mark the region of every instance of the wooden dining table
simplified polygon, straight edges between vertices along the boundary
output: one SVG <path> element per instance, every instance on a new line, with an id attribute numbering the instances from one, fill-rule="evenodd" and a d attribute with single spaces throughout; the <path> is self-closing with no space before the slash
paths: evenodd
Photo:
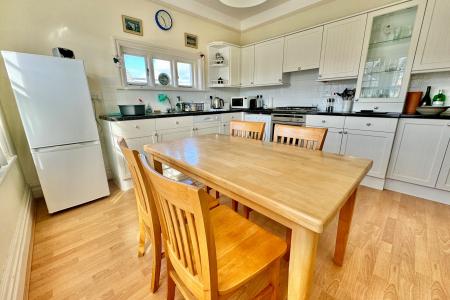
<path id="1" fill-rule="evenodd" d="M 333 154 L 286 145 L 213 134 L 182 139 L 160 144 L 145 145 L 144 149 L 152 158 L 154 168 L 162 174 L 162 164 L 167 165 L 272 219 L 284 225 L 292 230 L 288 282 L 288 299 L 306 299 L 312 281 L 319 237 L 328 223 L 339 213 L 339 218 L 333 262 L 341 267 L 344 258 L 355 202 L 356 191 L 361 181 L 373 165 L 371 160 Z"/>

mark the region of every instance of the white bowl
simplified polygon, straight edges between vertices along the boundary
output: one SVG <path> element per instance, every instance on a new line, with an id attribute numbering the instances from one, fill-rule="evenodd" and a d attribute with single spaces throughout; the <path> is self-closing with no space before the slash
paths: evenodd
<path id="1" fill-rule="evenodd" d="M 438 115 L 445 111 L 448 108 L 446 107 L 427 106 L 423 106 L 421 107 L 417 107 L 415 111 L 422 115 Z"/>

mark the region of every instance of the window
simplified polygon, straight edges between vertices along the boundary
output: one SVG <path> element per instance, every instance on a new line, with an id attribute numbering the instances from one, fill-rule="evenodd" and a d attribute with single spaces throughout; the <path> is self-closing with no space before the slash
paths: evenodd
<path id="1" fill-rule="evenodd" d="M 173 49 L 165 49 L 128 41 L 116 40 L 118 54 L 122 61 L 121 70 L 122 82 L 125 87 L 134 87 L 162 90 L 166 89 L 171 90 L 200 90 L 204 89 L 203 76 L 204 63 L 203 56 L 198 53 L 185 52 Z"/>
<path id="2" fill-rule="evenodd" d="M 127 84 L 132 85 L 148 85 L 148 70 L 145 56 L 136 55 L 130 54 L 124 54 L 124 64 L 125 68 L 126 80 Z"/>
<path id="3" fill-rule="evenodd" d="M 177 62 L 177 66 L 178 84 L 179 86 L 188 87 L 192 87 L 193 85 L 193 67 L 191 63 L 179 62 Z"/>
<path id="4" fill-rule="evenodd" d="M 153 65 L 154 81 L 156 85 L 160 85 L 165 86 L 171 85 L 172 79 L 172 70 L 171 61 L 160 59 L 153 58 Z"/>

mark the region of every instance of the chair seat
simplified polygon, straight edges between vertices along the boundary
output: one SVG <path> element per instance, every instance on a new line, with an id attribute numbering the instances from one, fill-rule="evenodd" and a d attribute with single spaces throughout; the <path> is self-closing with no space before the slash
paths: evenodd
<path id="1" fill-rule="evenodd" d="M 250 279 L 262 271 L 286 252 L 287 246 L 285 241 L 261 228 L 257 225 L 252 223 L 226 206 L 222 205 L 210 211 L 211 225 L 213 226 L 216 248 L 218 275 L 218 286 L 219 294 L 228 294 L 243 285 Z"/>

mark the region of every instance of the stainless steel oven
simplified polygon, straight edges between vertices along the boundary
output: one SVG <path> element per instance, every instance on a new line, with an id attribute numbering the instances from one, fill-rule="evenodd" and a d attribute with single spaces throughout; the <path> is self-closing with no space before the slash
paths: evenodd
<path id="1" fill-rule="evenodd" d="M 306 113 L 316 112 L 318 110 L 316 106 L 311 107 L 280 107 L 273 109 L 271 117 L 271 136 L 273 141 L 273 137 L 274 129 L 276 124 L 280 124 L 296 126 L 306 126 Z"/>

